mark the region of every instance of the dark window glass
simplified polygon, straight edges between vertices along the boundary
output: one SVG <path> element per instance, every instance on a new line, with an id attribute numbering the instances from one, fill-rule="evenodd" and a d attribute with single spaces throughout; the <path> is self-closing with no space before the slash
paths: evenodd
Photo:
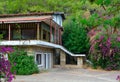
<path id="1" fill-rule="evenodd" d="M 22 39 L 26 39 L 24 40 L 29 39 L 35 39 L 36 38 L 35 35 L 35 30 L 33 29 L 22 29 Z"/>
<path id="2" fill-rule="evenodd" d="M 50 34 L 51 33 L 47 32 L 48 36 L 48 40 L 50 43 Z"/>
<path id="3" fill-rule="evenodd" d="M 21 38 L 21 30 L 19 29 L 13 29 L 12 34 L 12 39 L 15 40 L 20 40 Z"/>
<path id="4" fill-rule="evenodd" d="M 2 35 L 2 39 L 7 40 L 8 38 L 8 33 L 7 29 L 2 30 L 1 28 L 0 30 L 0 34 Z"/>
<path id="5" fill-rule="evenodd" d="M 41 54 L 37 54 L 36 57 L 36 61 L 38 65 L 42 64 L 41 61 L 41 57 L 42 59 Z"/>
<path id="6" fill-rule="evenodd" d="M 43 40 L 47 40 L 47 31 L 43 30 Z"/>

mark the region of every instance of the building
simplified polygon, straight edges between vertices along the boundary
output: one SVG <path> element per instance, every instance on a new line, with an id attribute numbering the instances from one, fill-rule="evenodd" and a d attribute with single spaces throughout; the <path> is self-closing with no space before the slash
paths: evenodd
<path id="1" fill-rule="evenodd" d="M 0 15 L 0 34 L 4 35 L 3 36 L 3 40 L 0 43 L 1 46 L 16 46 L 22 49 L 26 50 L 28 55 L 31 55 L 35 57 L 35 61 L 40 69 L 47 69 L 59 66 L 66 67 L 81 67 L 83 64 L 83 58 L 86 56 L 83 54 L 74 54 L 65 49 L 62 45 L 62 34 L 63 30 L 62 23 L 65 18 L 64 13 L 60 12 L 54 12 L 50 13 L 38 13 L 20 14 L 14 14 Z M 74 63 L 71 63 L 71 61 L 74 61 Z M 73 64 L 75 65 L 72 65 Z"/>

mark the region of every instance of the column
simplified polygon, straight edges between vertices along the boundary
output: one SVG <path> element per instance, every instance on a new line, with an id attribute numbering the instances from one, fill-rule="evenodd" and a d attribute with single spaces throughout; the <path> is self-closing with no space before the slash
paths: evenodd
<path id="1" fill-rule="evenodd" d="M 65 67 L 66 63 L 66 56 L 65 52 L 61 51 L 60 52 L 60 65 L 63 67 Z"/>
<path id="2" fill-rule="evenodd" d="M 52 20 L 50 20 L 50 42 L 52 42 Z"/>
<path id="3" fill-rule="evenodd" d="M 60 31 L 60 45 L 62 45 L 62 37 L 61 28 Z"/>
<path id="4" fill-rule="evenodd" d="M 54 43 L 56 43 L 56 26 L 55 24 L 54 31 Z"/>
<path id="5" fill-rule="evenodd" d="M 57 36 L 58 42 L 57 42 L 59 45 L 59 27 L 58 30 L 58 38 Z"/>
<path id="6" fill-rule="evenodd" d="M 9 41 L 11 38 L 11 27 L 9 23 L 8 27 L 9 27 L 8 39 Z"/>
<path id="7" fill-rule="evenodd" d="M 37 23 L 37 40 L 41 39 L 40 38 L 40 34 L 39 23 Z"/>

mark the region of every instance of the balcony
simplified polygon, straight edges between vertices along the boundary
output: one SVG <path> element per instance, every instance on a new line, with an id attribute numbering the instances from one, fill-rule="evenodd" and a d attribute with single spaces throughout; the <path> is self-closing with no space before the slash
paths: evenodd
<path id="1" fill-rule="evenodd" d="M 2 34 L 3 38 L 2 42 L 4 41 L 5 43 L 6 41 L 8 46 L 8 43 L 12 42 L 14 43 L 12 44 L 15 44 L 14 41 L 23 41 L 23 43 L 26 42 L 31 41 L 29 40 L 41 41 L 39 40 L 52 43 L 57 44 L 61 44 L 61 29 L 58 27 L 54 28 L 56 27 L 51 26 L 45 22 L 41 21 L 43 22 L 39 22 L 35 23 L 37 22 L 24 23 L 20 23 L 0 24 L 0 34 Z M 21 42 L 20 43 L 21 45 Z"/>

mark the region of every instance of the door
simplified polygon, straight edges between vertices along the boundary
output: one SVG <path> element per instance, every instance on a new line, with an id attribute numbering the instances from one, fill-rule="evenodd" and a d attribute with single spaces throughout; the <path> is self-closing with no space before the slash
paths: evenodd
<path id="1" fill-rule="evenodd" d="M 51 54 L 49 53 L 45 53 L 44 56 L 44 68 L 46 69 L 50 69 L 51 67 Z"/>

